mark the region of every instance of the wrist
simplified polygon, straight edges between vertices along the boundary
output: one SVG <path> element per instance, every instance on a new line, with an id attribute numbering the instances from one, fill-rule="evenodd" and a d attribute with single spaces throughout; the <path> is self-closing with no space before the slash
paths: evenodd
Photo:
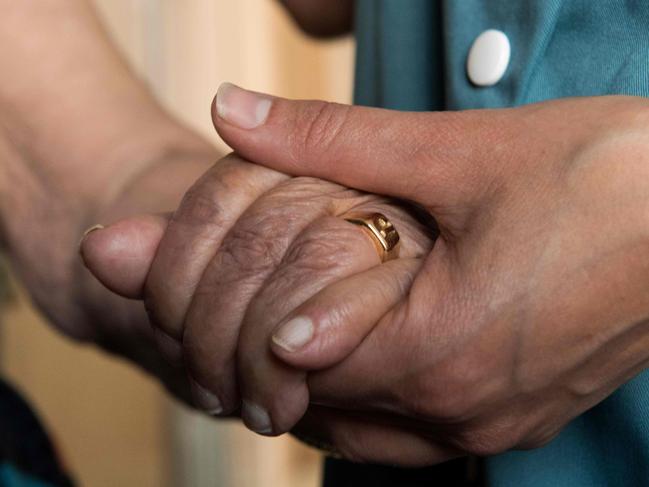
<path id="1" fill-rule="evenodd" d="M 203 150 L 178 152 L 174 151 L 168 151 L 143 164 L 140 171 L 131 173 L 129 178 L 122 178 L 119 184 L 114 185 L 103 200 L 103 204 L 96 204 L 92 211 L 87 213 L 84 218 L 82 230 L 96 224 L 109 224 L 118 220 L 137 214 L 146 214 L 171 212 L 176 209 L 185 193 L 191 186 L 220 156 L 217 151 L 210 147 Z"/>
<path id="2" fill-rule="evenodd" d="M 41 224 L 49 226 L 59 206 L 63 208 L 55 217 L 82 221 L 109 205 L 131 181 L 157 160 L 181 153 L 195 154 L 213 151 L 202 139 L 170 117 L 154 99 L 147 86 L 135 77 L 103 32 L 90 3 L 85 0 L 59 0 L 7 2 L 5 15 L 0 18 L 0 64 L 3 68 L 3 82 L 0 88 L 0 135 L 11 149 L 11 157 L 0 154 L 2 166 L 8 166 L 5 178 L 0 177 L 0 200 L 18 201 L 22 207 L 29 208 L 28 214 L 43 220 Z M 3 221 L 13 218 L 15 205 L 2 205 L 0 212 Z M 38 203 L 39 199 L 50 203 Z"/>
<path id="3" fill-rule="evenodd" d="M 11 162 L 7 166 L 12 184 L 4 184 L 0 196 L 0 210 L 5 250 L 14 269 L 29 290 L 35 301 L 51 320 L 69 334 L 82 338 L 89 338 L 81 330 L 88 317 L 83 309 L 104 310 L 107 300 L 103 290 L 97 288 L 83 268 L 78 257 L 78 244 L 84 230 L 95 223 L 107 223 L 134 213 L 169 211 L 175 207 L 183 194 L 218 156 L 212 147 L 191 136 L 173 143 L 132 145 L 130 149 L 105 155 L 105 159 L 96 162 L 103 168 L 103 181 L 70 176 L 67 181 L 52 182 L 52 178 L 43 180 L 29 170 L 20 153 L 0 138 L 0 155 L 10 155 Z"/>
<path id="4" fill-rule="evenodd" d="M 123 142 L 115 150 L 94 156 L 92 160 L 77 164 L 67 163 L 65 168 L 56 168 L 56 156 L 49 160 L 33 160 L 28 153 L 20 151 L 0 137 L 0 156 L 5 169 L 5 177 L 0 177 L 0 217 L 3 243 L 11 249 L 13 243 L 21 245 L 27 240 L 34 240 L 42 230 L 51 235 L 50 243 L 75 240 L 87 225 L 138 212 L 170 210 L 181 195 L 191 184 L 218 157 L 215 149 L 191 134 L 171 140 L 169 131 L 158 131 L 156 137 L 142 138 L 135 143 Z M 164 180 L 162 175 L 170 170 L 175 178 Z"/>
<path id="5" fill-rule="evenodd" d="M 126 182 L 108 203 L 85 215 L 83 222 L 76 227 L 71 244 L 66 248 L 73 253 L 67 264 L 72 281 L 68 287 L 75 295 L 73 299 L 67 301 L 77 308 L 70 312 L 81 311 L 84 316 L 76 321 L 79 329 L 87 329 L 86 323 L 91 323 L 99 316 L 113 313 L 117 296 L 103 286 L 87 270 L 78 254 L 79 242 L 85 230 L 97 224 L 110 224 L 121 219 L 138 214 L 148 214 L 174 211 L 185 193 L 191 186 L 214 162 L 217 156 L 211 149 L 207 152 L 189 153 L 169 153 L 149 162 L 145 169 Z M 97 341 L 97 337 L 90 337 L 92 341 Z"/>

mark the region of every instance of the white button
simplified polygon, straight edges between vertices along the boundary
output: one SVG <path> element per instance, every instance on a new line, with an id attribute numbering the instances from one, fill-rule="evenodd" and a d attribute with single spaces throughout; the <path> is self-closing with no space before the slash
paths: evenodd
<path id="1" fill-rule="evenodd" d="M 467 74 L 472 83 L 478 86 L 491 86 L 496 84 L 503 76 L 509 64 L 511 49 L 508 38 L 502 31 L 491 29 L 485 31 L 476 38 L 470 49 L 467 60 Z"/>

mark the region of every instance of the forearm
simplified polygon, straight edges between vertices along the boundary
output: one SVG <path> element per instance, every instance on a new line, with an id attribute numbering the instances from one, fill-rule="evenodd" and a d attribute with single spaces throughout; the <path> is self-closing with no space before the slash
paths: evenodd
<path id="1" fill-rule="evenodd" d="M 150 95 L 145 85 L 132 74 L 106 37 L 86 0 L 0 0 L 0 73 L 0 218 L 4 243 L 12 261 L 37 300 L 55 321 L 74 321 L 69 315 L 70 294 L 81 285 L 78 281 L 76 247 L 84 226 L 133 212 L 171 210 L 192 181 L 217 157 L 216 151 L 199 137 L 166 114 Z"/>
<path id="2" fill-rule="evenodd" d="M 30 172 L 56 190 L 59 195 L 89 209 L 104 204 L 120 192 L 122 187 L 154 161 L 171 155 L 194 154 L 200 157 L 213 152 L 211 147 L 167 115 L 153 99 L 144 85 L 134 77 L 104 34 L 92 10 L 85 0 L 0 0 L 3 15 L 0 19 L 0 65 L 3 77 L 0 83 L 0 118 L 6 137 L 22 160 L 7 163 L 20 164 L 27 160 Z M 0 189 L 3 199 L 16 189 L 17 181 L 1 178 Z"/>

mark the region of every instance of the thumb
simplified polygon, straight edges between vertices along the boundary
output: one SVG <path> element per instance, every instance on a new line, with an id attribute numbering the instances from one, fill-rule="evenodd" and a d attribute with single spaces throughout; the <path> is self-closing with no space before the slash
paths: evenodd
<path id="1" fill-rule="evenodd" d="M 166 229 L 170 215 L 144 215 L 125 219 L 106 227 L 97 227 L 85 235 L 80 245 L 80 253 L 85 265 L 94 276 L 108 289 L 122 296 L 133 299 L 141 299 L 145 282 L 159 243 Z"/>
<path id="2" fill-rule="evenodd" d="M 247 91 L 230 84 L 225 84 L 220 87 L 213 106 L 213 121 L 220 136 L 237 152 L 253 162 L 293 175 L 317 177 L 362 190 L 414 201 L 424 206 L 440 220 L 446 217 L 452 208 L 452 213 L 470 206 L 492 185 L 490 179 L 495 176 L 498 161 L 502 159 L 503 147 L 514 140 L 508 127 L 513 127 L 507 110 L 480 110 L 461 112 L 439 112 L 417 113 L 336 104 L 317 101 L 292 101 Z"/>

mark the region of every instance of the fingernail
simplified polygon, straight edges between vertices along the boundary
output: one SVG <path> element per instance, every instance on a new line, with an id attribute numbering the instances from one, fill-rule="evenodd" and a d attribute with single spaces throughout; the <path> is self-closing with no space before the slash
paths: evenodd
<path id="1" fill-rule="evenodd" d="M 253 129 L 259 127 L 266 121 L 272 105 L 272 101 L 269 97 L 243 89 L 230 83 L 223 83 L 218 90 L 216 98 L 216 105 L 217 113 L 219 117 L 234 125 L 244 129 Z"/>
<path id="2" fill-rule="evenodd" d="M 222 403 L 216 395 L 193 380 L 190 380 L 190 384 L 195 405 L 210 415 L 218 415 L 223 413 Z"/>
<path id="3" fill-rule="evenodd" d="M 84 241 L 89 234 L 94 232 L 105 228 L 102 224 L 97 224 L 93 226 L 84 231 L 82 237 L 79 242 L 79 251 L 81 254 L 81 247 Z"/>
<path id="4" fill-rule="evenodd" d="M 84 238 L 94 231 L 100 230 L 105 228 L 104 226 L 100 224 L 97 224 L 87 229 L 83 234 L 83 238 Z"/>
<path id="5" fill-rule="evenodd" d="M 272 341 L 280 347 L 289 352 L 294 352 L 304 347 L 313 338 L 314 330 L 314 326 L 311 318 L 300 316 L 292 319 L 280 327 L 278 331 L 272 336 Z"/>
<path id="6" fill-rule="evenodd" d="M 242 409 L 242 418 L 246 426 L 253 431 L 259 434 L 266 435 L 272 433 L 272 426 L 269 414 L 264 408 L 252 402 L 244 400 Z"/>

